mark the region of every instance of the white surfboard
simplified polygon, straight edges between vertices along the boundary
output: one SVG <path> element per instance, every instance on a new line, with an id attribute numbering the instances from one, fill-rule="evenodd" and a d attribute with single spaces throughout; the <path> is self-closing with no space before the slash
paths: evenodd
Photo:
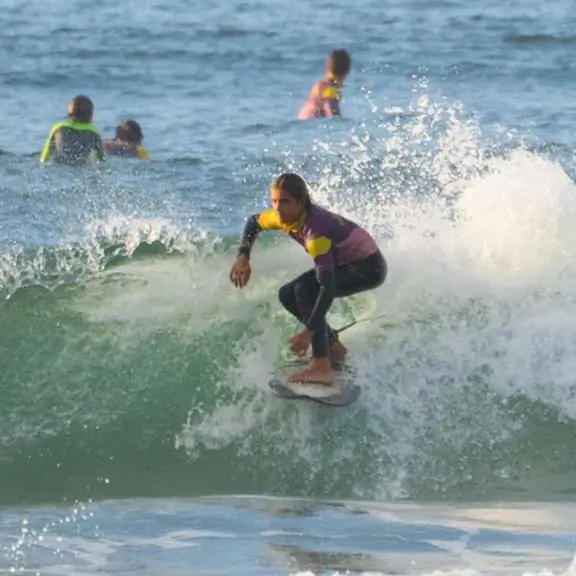
<path id="1" fill-rule="evenodd" d="M 305 399 L 314 401 L 329 406 L 346 406 L 351 404 L 356 401 L 360 394 L 361 390 L 360 386 L 355 384 L 353 375 L 344 371 L 336 373 L 334 383 L 329 386 L 318 384 L 295 382 L 289 382 L 286 376 L 275 376 L 270 379 L 269 385 L 273 392 L 278 396 L 287 399 Z"/>

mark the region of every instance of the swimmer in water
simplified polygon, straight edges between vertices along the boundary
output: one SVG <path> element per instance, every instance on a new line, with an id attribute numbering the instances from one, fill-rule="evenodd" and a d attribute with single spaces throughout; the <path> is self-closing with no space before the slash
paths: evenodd
<path id="1" fill-rule="evenodd" d="M 98 131 L 92 123 L 94 108 L 92 101 L 87 96 L 79 95 L 72 99 L 68 105 L 68 119 L 54 124 L 48 136 L 40 156 L 40 162 L 44 163 L 51 159 L 58 163 L 73 165 L 80 165 L 104 160 L 105 154 L 103 143 Z"/>
<path id="2" fill-rule="evenodd" d="M 251 276 L 250 256 L 252 247 L 261 230 L 283 230 L 302 246 L 313 259 L 315 267 L 280 288 L 279 297 L 281 304 L 304 325 L 304 329 L 290 338 L 290 346 L 293 354 L 304 356 L 311 344 L 312 356 L 308 368 L 289 377 L 290 381 L 329 385 L 333 383 L 334 375 L 330 359 L 343 363 L 348 351 L 340 341 L 337 334 L 326 322 L 326 315 L 335 298 L 343 297 L 374 289 L 383 284 L 387 271 L 386 262 L 373 237 L 358 225 L 313 203 L 305 180 L 297 174 L 286 173 L 278 177 L 271 187 L 272 210 L 266 210 L 247 219 L 237 257 L 230 273 L 230 281 L 239 288 L 246 286 Z"/>
<path id="3" fill-rule="evenodd" d="M 148 159 L 149 155 L 147 149 L 142 146 L 143 134 L 140 124 L 133 120 L 129 119 L 121 122 L 116 129 L 116 134 L 114 139 L 108 139 L 104 141 L 106 151 L 109 155 L 144 159 Z"/>
<path id="4" fill-rule="evenodd" d="M 343 49 L 337 49 L 332 51 L 326 63 L 326 74 L 322 79 L 315 83 L 298 115 L 298 120 L 336 116 L 341 116 L 340 106 L 340 102 L 343 85 L 345 80 L 349 74 L 351 66 L 351 59 L 349 53 Z"/>

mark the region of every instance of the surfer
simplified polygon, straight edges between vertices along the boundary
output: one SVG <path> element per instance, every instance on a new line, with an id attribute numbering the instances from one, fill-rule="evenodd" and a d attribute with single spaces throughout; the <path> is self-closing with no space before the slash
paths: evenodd
<path id="1" fill-rule="evenodd" d="M 250 257 L 253 244 L 261 230 L 283 230 L 302 246 L 314 261 L 314 267 L 280 288 L 279 299 L 283 306 L 304 325 L 304 329 L 290 338 L 291 352 L 302 357 L 312 346 L 312 355 L 307 369 L 289 376 L 290 381 L 331 385 L 334 378 L 330 358 L 342 363 L 347 355 L 347 349 L 340 341 L 338 335 L 327 323 L 325 317 L 334 299 L 377 288 L 384 282 L 387 271 L 386 262 L 375 241 L 369 233 L 355 223 L 325 209 L 312 202 L 306 181 L 299 175 L 292 173 L 284 173 L 273 182 L 270 193 L 272 209 L 250 216 L 246 222 L 236 260 L 230 272 L 230 280 L 237 287 L 242 288 L 247 285 L 251 275 Z"/>
<path id="2" fill-rule="evenodd" d="M 340 116 L 340 102 L 343 85 L 350 71 L 351 65 L 351 59 L 349 53 L 343 49 L 336 49 L 331 52 L 326 64 L 326 72 L 323 78 L 314 84 L 305 103 L 299 112 L 298 119 L 303 120 L 325 117 Z"/>

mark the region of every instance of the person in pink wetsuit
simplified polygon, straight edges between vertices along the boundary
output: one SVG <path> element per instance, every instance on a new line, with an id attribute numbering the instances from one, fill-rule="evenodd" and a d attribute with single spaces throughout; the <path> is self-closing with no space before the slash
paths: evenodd
<path id="1" fill-rule="evenodd" d="M 337 116 L 341 116 L 340 105 L 341 94 L 344 82 L 350 72 L 351 64 L 351 58 L 347 51 L 343 49 L 336 49 L 331 52 L 326 64 L 326 74 L 322 79 L 315 83 L 308 96 L 307 100 L 300 110 L 298 117 L 299 120 Z"/>

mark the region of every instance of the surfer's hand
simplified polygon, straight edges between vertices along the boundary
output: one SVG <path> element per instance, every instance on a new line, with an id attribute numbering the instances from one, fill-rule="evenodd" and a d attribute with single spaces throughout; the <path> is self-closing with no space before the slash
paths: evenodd
<path id="1" fill-rule="evenodd" d="M 239 256 L 233 265 L 229 276 L 232 283 L 237 287 L 242 288 L 246 286 L 250 278 L 251 272 L 251 268 L 249 259 L 243 256 Z"/>
<path id="2" fill-rule="evenodd" d="M 293 354 L 300 356 L 304 356 L 310 346 L 311 340 L 311 333 L 307 328 L 305 330 L 292 336 L 290 339 L 290 348 Z"/>

